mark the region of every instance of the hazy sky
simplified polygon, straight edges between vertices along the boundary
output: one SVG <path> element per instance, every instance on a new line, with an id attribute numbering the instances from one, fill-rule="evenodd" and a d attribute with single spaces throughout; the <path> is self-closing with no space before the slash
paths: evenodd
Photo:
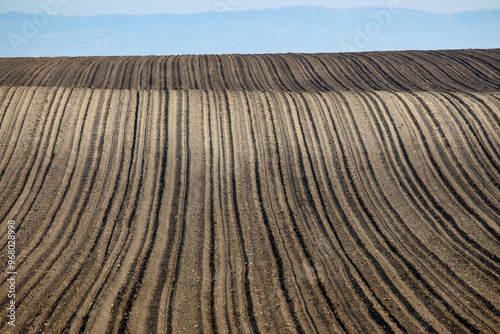
<path id="1" fill-rule="evenodd" d="M 449 13 L 494 8 L 500 9 L 500 0 L 361 0 L 343 1 L 335 0 L 331 1 L 321 0 L 190 0 L 186 1 L 172 0 L 0 0 L 0 12 L 19 11 L 31 13 L 43 11 L 43 4 L 52 4 L 45 7 L 56 14 L 73 15 L 125 14 L 134 14 L 138 15 L 149 14 L 183 14 L 224 10 L 238 10 L 273 8 L 304 5 L 338 8 L 367 7 L 386 7 L 390 2 L 400 3 L 402 8 L 419 9 L 437 13 Z M 52 5 L 57 2 L 57 6 Z"/>

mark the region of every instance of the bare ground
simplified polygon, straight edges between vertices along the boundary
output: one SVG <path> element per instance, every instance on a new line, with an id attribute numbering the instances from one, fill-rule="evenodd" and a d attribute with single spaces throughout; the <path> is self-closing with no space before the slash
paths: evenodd
<path id="1" fill-rule="evenodd" d="M 319 54 L 0 59 L 0 254 L 7 265 L 7 221 L 16 220 L 16 327 L 9 326 L 7 268 L 0 276 L 0 332 L 5 333 L 107 333 L 195 333 L 199 332 L 326 333 L 498 333 L 500 328 L 500 50 L 466 50 L 461 51 Z"/>

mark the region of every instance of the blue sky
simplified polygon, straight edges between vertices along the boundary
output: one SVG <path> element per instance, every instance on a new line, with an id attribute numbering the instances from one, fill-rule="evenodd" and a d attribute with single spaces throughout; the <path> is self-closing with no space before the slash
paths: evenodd
<path id="1" fill-rule="evenodd" d="M 401 8 L 417 9 L 437 13 L 452 13 L 495 8 L 500 9 L 500 0 L 364 0 L 341 1 L 311 0 L 191 0 L 187 1 L 171 0 L 0 0 L 0 12 L 19 11 L 30 13 L 41 12 L 44 6 L 55 10 L 57 15 L 86 15 L 119 14 L 145 15 L 150 14 L 185 14 L 225 10 L 224 11 L 272 8 L 277 8 L 306 5 L 333 8 L 373 7 L 387 7 L 391 2 L 399 4 Z"/>
<path id="2" fill-rule="evenodd" d="M 0 57 L 135 55 L 250 53 L 319 52 L 460 49 L 473 48 L 477 49 L 500 48 L 500 0 L 371 0 L 336 1 L 314 0 L 185 0 L 0 0 Z M 132 15 L 101 16 L 107 14 L 127 14 Z M 268 9 L 256 12 L 248 9 Z M 365 7 L 362 9 L 347 9 L 354 7 Z M 164 14 L 154 16 L 148 14 Z"/>

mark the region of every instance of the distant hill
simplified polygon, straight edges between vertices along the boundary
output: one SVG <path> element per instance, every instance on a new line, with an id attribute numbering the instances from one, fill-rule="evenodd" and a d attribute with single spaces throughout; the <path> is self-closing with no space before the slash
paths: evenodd
<path id="1" fill-rule="evenodd" d="M 337 10 L 313 7 L 293 7 L 279 10 L 268 10 L 180 15 L 132 16 L 121 15 L 105 16 L 48 16 L 19 13 L 0 13 L 0 57 L 39 56 L 144 55 L 181 54 L 264 53 L 305 52 L 326 52 L 417 49 L 421 50 L 479 48 L 500 48 L 500 10 L 489 10 L 448 15 L 439 15 L 421 11 L 403 10 L 394 14 L 383 8 L 372 8 Z"/>

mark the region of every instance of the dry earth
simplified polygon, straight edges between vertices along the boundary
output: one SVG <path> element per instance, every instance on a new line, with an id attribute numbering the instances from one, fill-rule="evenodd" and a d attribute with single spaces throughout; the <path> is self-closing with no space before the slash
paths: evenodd
<path id="1" fill-rule="evenodd" d="M 164 333 L 230 332 L 237 333 L 499 333 L 500 325 L 500 50 L 464 50 L 460 51 L 339 54 L 318 54 L 0 59 L 0 251 L 3 269 L 7 264 L 7 220 L 16 220 L 16 327 L 7 324 L 7 270 L 2 270 L 0 285 L 0 332 L 26 333 Z"/>

